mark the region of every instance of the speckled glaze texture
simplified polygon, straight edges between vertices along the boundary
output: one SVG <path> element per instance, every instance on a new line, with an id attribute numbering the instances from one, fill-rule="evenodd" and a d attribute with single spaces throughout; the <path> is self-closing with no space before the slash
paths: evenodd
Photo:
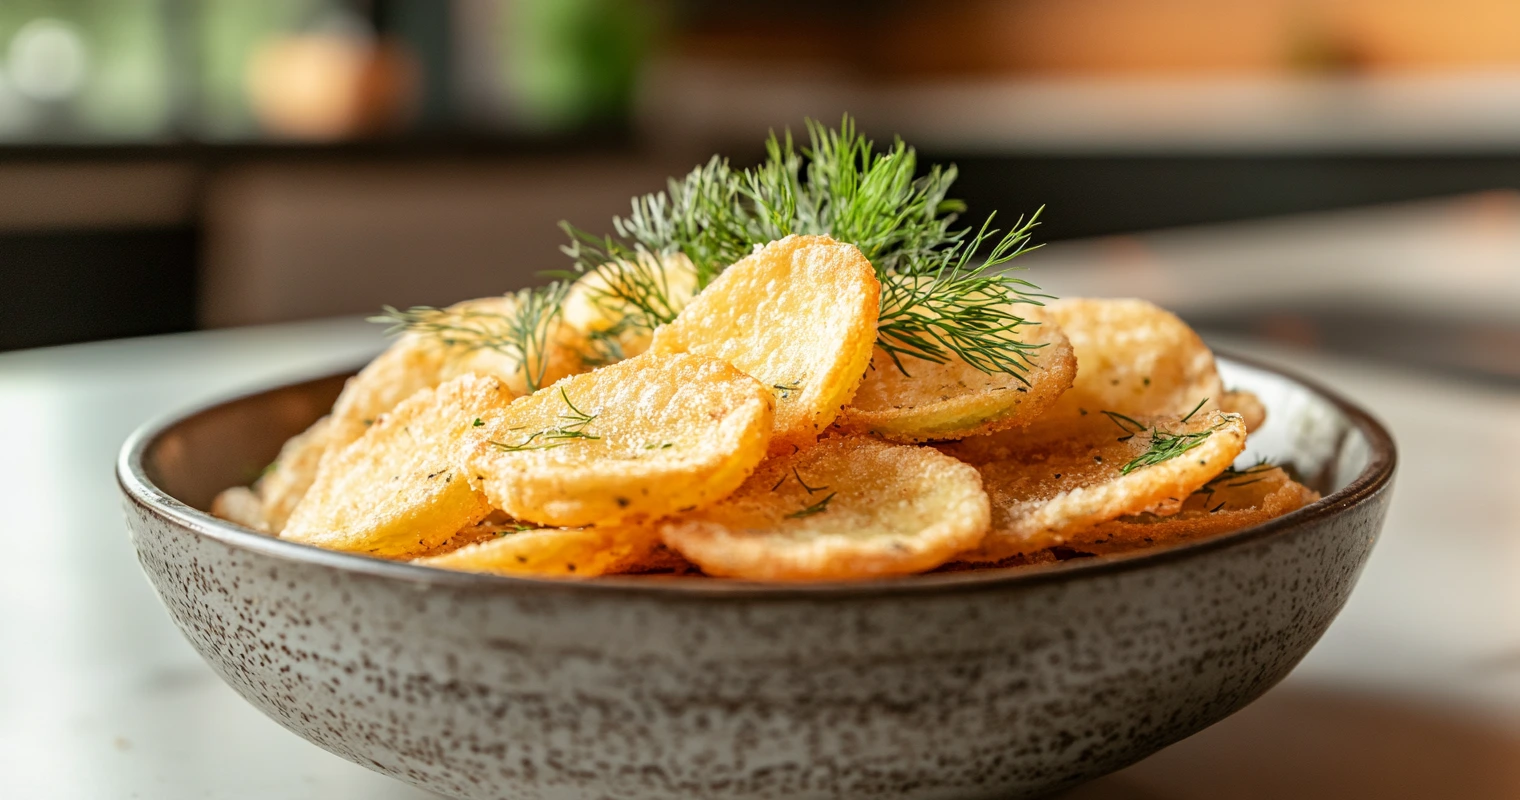
<path id="1" fill-rule="evenodd" d="M 1270 384 L 1304 400 L 1308 424 L 1284 427 L 1284 443 L 1341 488 L 1319 504 L 1251 531 L 1137 557 L 1071 561 L 1045 569 L 940 574 L 866 584 L 787 588 L 700 580 L 625 579 L 573 584 L 462 575 L 320 551 L 243 532 L 194 511 L 236 466 L 212 467 L 197 447 L 285 396 L 285 419 L 266 418 L 264 439 L 244 459 L 255 463 L 304 417 L 298 393 L 310 393 L 313 419 L 328 385 L 318 382 L 245 398 L 146 432 L 129 444 L 121 465 L 128 523 L 142 566 L 180 629 L 217 672 L 251 703 L 298 734 L 343 757 L 430 790 L 464 798 L 567 798 L 1030 797 L 1123 767 L 1240 709 L 1288 674 L 1340 611 L 1378 535 L 1389 496 L 1394 453 L 1384 431 L 1352 408 L 1272 372 L 1236 365 L 1236 382 L 1254 389 Z M 1332 434 L 1340 439 L 1316 453 L 1313 442 Z M 165 492 L 180 472 L 182 491 Z"/>

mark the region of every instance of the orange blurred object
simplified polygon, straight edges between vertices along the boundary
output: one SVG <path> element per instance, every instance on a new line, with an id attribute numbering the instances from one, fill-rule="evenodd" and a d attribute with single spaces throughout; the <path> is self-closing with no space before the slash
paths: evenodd
<path id="1" fill-rule="evenodd" d="M 399 45 L 362 37 L 306 34 L 272 38 L 258 48 L 248 63 L 247 86 L 250 103 L 261 125 L 270 133 L 298 139 L 331 140 L 380 133 L 402 127 L 414 112 L 419 84 L 418 67 L 412 55 Z"/>
<path id="2" fill-rule="evenodd" d="M 1147 72 L 1155 73 L 1373 69 L 1409 70 L 1494 68 L 1520 66 L 1520 3 L 1513 0 L 1096 0 L 1061 0 L 1057 2 L 1008 2 L 1004 0 L 963 0 L 914 7 L 879 41 L 888 49 L 881 56 L 918 72 L 1050 72 L 1054 73 Z"/>
<path id="3" fill-rule="evenodd" d="M 682 55 L 704 59 L 837 65 L 878 75 L 1039 74 L 1056 75 L 1148 74 L 1472 70 L 1520 67 L 1520 3 L 1515 0 L 1106 0 L 938 0 L 932 3 L 896 4 L 892 12 L 864 18 L 835 19 L 811 26 L 719 25 L 687 33 L 680 45 Z"/>

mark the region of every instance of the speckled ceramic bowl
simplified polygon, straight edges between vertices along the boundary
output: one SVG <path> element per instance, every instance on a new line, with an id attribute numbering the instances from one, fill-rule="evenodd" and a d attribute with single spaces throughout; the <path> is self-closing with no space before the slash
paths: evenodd
<path id="1" fill-rule="evenodd" d="M 248 480 L 285 439 L 321 414 L 341 385 L 337 377 L 277 388 L 146 427 L 127 441 L 118 465 L 127 518 L 141 563 L 176 624 L 222 678 L 267 715 L 333 753 L 421 787 L 465 798 L 581 798 L 1024 797 L 1052 791 L 1125 766 L 1240 709 L 1284 677 L 1315 643 L 1343 605 L 1376 540 L 1389 498 L 1396 453 L 1388 433 L 1368 415 L 1329 393 L 1271 370 L 1226 360 L 1227 383 L 1251 388 L 1265 399 L 1272 419 L 1252 440 L 1253 452 L 1293 463 L 1327 495 L 1324 501 L 1254 529 L 1142 555 L 1074 560 L 1046 568 L 941 574 L 854 584 L 771 586 L 698 579 L 626 578 L 574 583 L 457 574 L 327 551 L 270 538 L 217 520 L 203 512 L 218 489 Z"/>

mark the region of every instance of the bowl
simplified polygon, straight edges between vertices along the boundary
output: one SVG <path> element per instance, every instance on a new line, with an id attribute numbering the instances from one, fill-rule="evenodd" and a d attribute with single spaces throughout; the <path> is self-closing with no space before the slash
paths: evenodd
<path id="1" fill-rule="evenodd" d="M 1270 420 L 1251 440 L 1251 452 L 1292 464 L 1325 499 L 1265 524 L 1216 538 L 1124 556 L 1076 559 L 1045 567 L 945 573 L 852 583 L 773 585 L 701 579 L 610 578 L 571 582 L 464 574 L 328 551 L 269 537 L 213 518 L 204 510 L 218 490 L 252 478 L 285 439 L 324 413 L 344 381 L 336 376 L 273 388 L 143 427 L 126 442 L 117 466 L 128 525 L 142 567 L 177 626 L 216 672 L 247 700 L 287 728 L 337 755 L 428 790 L 464 798 L 1026 797 L 1050 792 L 1123 767 L 1240 709 L 1287 675 L 1325 631 L 1345 603 L 1377 539 L 1390 496 L 1396 449 L 1387 431 L 1364 411 L 1308 381 L 1235 359 L 1220 358 L 1227 384 L 1256 391 L 1269 408 Z"/>

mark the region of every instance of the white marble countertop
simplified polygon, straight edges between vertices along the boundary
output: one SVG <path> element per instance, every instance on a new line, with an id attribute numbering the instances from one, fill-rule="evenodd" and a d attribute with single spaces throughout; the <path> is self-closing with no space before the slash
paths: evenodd
<path id="1" fill-rule="evenodd" d="M 352 364 L 380 346 L 377 329 L 352 319 L 129 340 L 0 355 L 0 491 L 6 543 L 0 562 L 0 797 L 95 799 L 107 798 L 416 798 L 429 796 L 325 753 L 263 717 L 219 681 L 175 630 L 138 569 L 124 529 L 111 465 L 127 432 L 148 418 L 220 395 Z M 1396 496 L 1385 533 L 1343 615 L 1294 674 L 1254 706 L 1142 763 L 1068 794 L 1081 800 L 1189 800 L 1193 798 L 1520 797 L 1520 391 L 1470 384 L 1323 355 L 1233 341 L 1228 349 L 1284 364 L 1322 380 L 1371 408 L 1391 426 L 1402 449 Z"/>

